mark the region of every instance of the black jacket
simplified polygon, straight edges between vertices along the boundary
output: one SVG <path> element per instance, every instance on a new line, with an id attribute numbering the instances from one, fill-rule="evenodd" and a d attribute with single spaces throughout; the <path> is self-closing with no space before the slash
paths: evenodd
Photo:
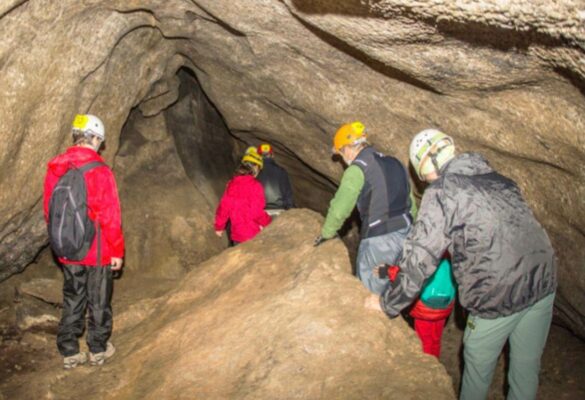
<path id="1" fill-rule="evenodd" d="M 474 153 L 464 153 L 453 159 L 441 171 L 440 178 L 432 183 L 425 191 L 417 219 L 404 244 L 403 256 L 400 262 L 401 271 L 393 286 L 384 293 L 381 302 L 386 313 L 393 318 L 416 298 L 424 282 L 435 270 L 444 251 L 448 249 L 452 257 L 453 274 L 459 286 L 459 302 L 473 315 L 489 319 L 510 315 L 532 305 L 555 291 L 557 283 L 556 267 L 553 249 L 546 233 L 525 202 L 515 182 L 495 172 L 483 157 Z"/>
<path id="2" fill-rule="evenodd" d="M 291 209 L 294 205 L 293 200 L 292 189 L 287 171 L 281 167 L 271 158 L 265 158 L 263 168 L 257 178 L 261 183 L 264 189 L 266 204 L 266 209 Z"/>

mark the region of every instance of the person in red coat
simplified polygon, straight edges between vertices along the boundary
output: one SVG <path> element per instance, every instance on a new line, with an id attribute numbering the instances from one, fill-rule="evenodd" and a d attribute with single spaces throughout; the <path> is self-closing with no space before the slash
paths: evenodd
<path id="1" fill-rule="evenodd" d="M 221 237 L 229 220 L 231 224 L 230 238 L 234 245 L 252 239 L 265 227 L 271 222 L 271 217 L 264 211 L 265 205 L 264 187 L 255 179 L 263 165 L 262 157 L 252 152 L 245 154 L 233 177 L 228 183 L 216 211 L 214 228 L 217 235 Z"/>
<path id="2" fill-rule="evenodd" d="M 57 343 L 59 351 L 64 358 L 64 369 L 70 369 L 89 361 L 86 353 L 80 352 L 78 340 L 84 331 L 86 307 L 89 309 L 89 317 L 87 341 L 90 352 L 89 359 L 91 365 L 102 365 L 107 358 L 112 356 L 115 350 L 109 339 L 112 332 L 113 318 L 111 304 L 113 285 L 112 271 L 120 270 L 123 264 L 124 250 L 124 240 L 121 224 L 121 209 L 115 179 L 111 170 L 100 156 L 98 152 L 105 139 L 105 129 L 102 121 L 94 115 L 78 115 L 75 119 L 72 132 L 74 145 L 48 163 L 44 186 L 44 214 L 46 222 L 49 223 L 49 209 L 52 192 L 60 178 L 72 168 L 79 168 L 89 163 L 98 162 L 102 164 L 84 172 L 89 219 L 95 223 L 96 233 L 90 248 L 83 259 L 75 261 L 63 258 L 58 259 L 62 267 L 64 277 L 62 318 L 58 328 Z M 98 240 L 99 246 L 100 259 L 98 259 Z"/>
<path id="3" fill-rule="evenodd" d="M 412 305 L 409 313 L 414 321 L 414 329 L 421 341 L 423 352 L 439 358 L 441 351 L 441 340 L 445 324 L 454 307 L 455 300 L 453 299 L 433 307 L 426 305 L 420 297 Z M 374 273 L 381 278 L 388 278 L 390 282 L 394 282 L 401 269 L 397 266 L 385 264 L 374 268 Z"/>

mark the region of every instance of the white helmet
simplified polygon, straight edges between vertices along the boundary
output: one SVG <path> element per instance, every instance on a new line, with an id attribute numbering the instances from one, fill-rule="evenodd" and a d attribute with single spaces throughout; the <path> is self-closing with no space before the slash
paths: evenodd
<path id="1" fill-rule="evenodd" d="M 97 117 L 93 115 L 87 114 L 79 114 L 76 115 L 72 125 L 73 129 L 82 131 L 85 134 L 89 134 L 94 135 L 98 137 L 103 141 L 105 140 L 105 128 L 103 122 Z"/>
<path id="2" fill-rule="evenodd" d="M 454 157 L 455 151 L 454 141 L 451 137 L 436 129 L 427 129 L 418 133 L 413 139 L 410 145 L 409 152 L 409 158 L 416 172 L 420 179 L 424 179 L 424 176 L 434 171 L 438 173 L 443 166 Z"/>

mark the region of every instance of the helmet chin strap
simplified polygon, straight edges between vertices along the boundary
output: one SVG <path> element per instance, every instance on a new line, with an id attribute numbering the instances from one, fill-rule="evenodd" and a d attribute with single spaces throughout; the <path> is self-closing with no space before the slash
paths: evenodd
<path id="1" fill-rule="evenodd" d="M 437 158 L 437 153 L 433 153 L 429 155 L 434 168 L 437 175 L 439 174 L 439 170 L 440 170 Z"/>
<path id="2" fill-rule="evenodd" d="M 437 175 L 439 175 L 440 167 L 437 158 L 438 154 L 444 149 L 449 146 L 449 143 L 447 143 L 433 151 L 430 152 L 429 155 L 430 158 L 434 168 Z"/>

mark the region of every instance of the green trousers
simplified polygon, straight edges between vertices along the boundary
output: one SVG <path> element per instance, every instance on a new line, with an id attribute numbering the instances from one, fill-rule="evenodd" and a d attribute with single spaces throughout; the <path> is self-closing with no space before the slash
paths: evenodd
<path id="1" fill-rule="evenodd" d="M 552 318 L 555 293 L 553 293 L 526 309 L 506 317 L 502 317 L 494 319 L 484 319 L 474 316 L 469 316 L 464 334 L 464 370 L 460 396 L 460 400 L 481 400 L 486 399 L 497 362 L 499 356 L 506 341 L 510 340 L 510 361 L 508 377 L 509 387 L 507 400 L 530 400 L 536 398 L 539 379 L 540 361 L 547 338 Z"/>

